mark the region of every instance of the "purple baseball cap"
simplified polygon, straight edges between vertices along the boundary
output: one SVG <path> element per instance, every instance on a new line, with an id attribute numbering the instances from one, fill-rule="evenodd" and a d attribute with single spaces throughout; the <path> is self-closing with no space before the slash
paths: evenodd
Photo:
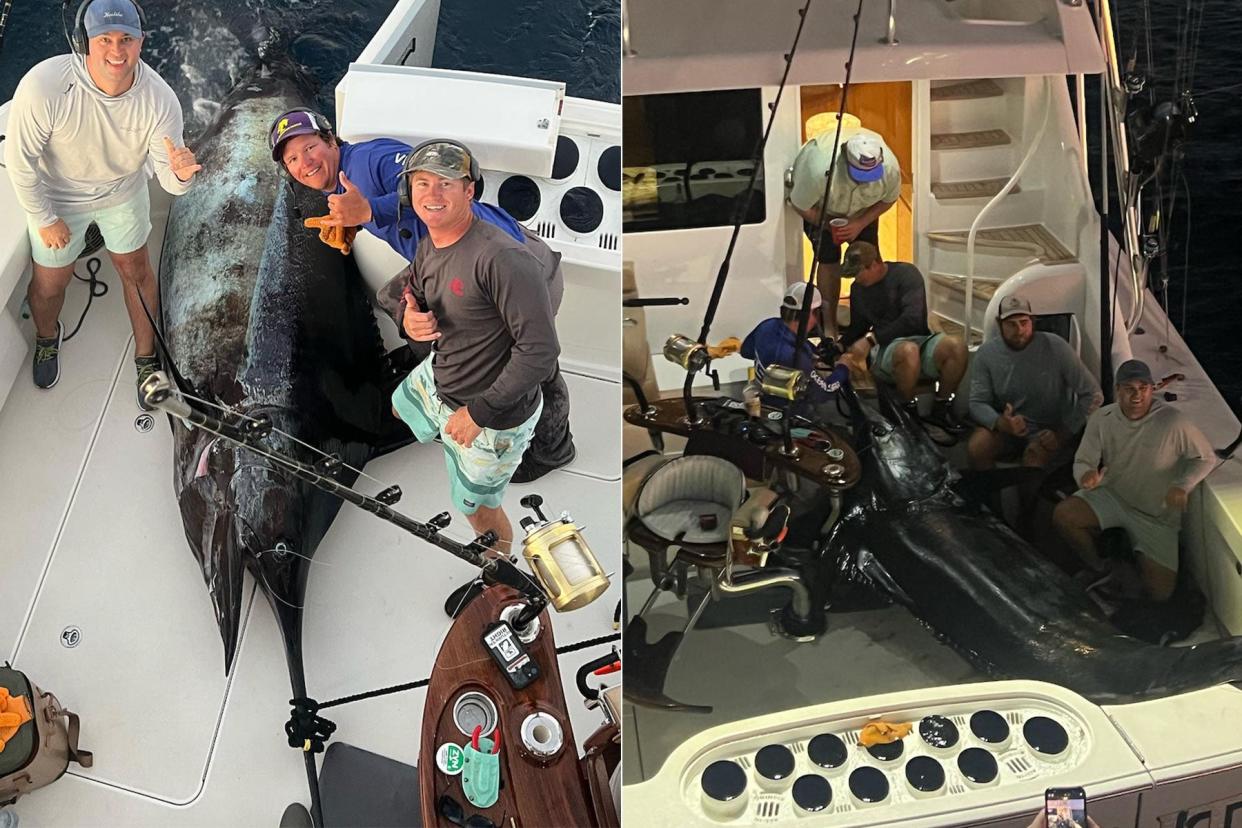
<path id="1" fill-rule="evenodd" d="M 293 110 L 282 114 L 273 124 L 269 137 L 269 143 L 274 161 L 281 162 L 281 147 L 286 140 L 299 135 L 313 134 L 325 131 L 317 124 L 315 114 L 306 110 Z M 332 128 L 328 124 L 328 132 Z"/>

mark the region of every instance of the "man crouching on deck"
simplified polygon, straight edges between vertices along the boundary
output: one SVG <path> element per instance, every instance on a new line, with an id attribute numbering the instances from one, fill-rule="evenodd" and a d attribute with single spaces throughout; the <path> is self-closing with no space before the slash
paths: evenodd
<path id="1" fill-rule="evenodd" d="M 73 39 L 74 54 L 53 57 L 33 67 L 18 84 L 10 111 L 4 157 L 18 200 L 26 212 L 34 266 L 28 296 L 37 334 L 32 377 L 39 388 L 51 388 L 59 380 L 59 354 L 64 330 L 58 319 L 76 260 L 84 248 L 87 225 L 96 222 L 121 280 L 134 336 L 138 387 L 159 366 L 152 327 L 142 306 L 158 314 L 158 289 L 145 244 L 151 229 L 147 165 L 150 160 L 162 187 L 174 196 L 185 193 L 199 167 L 191 150 L 182 146 L 183 122 L 180 105 L 173 90 L 139 57 L 144 38 L 142 15 L 132 0 L 85 0 L 77 15 Z M 149 411 L 139 392 L 139 405 Z"/>
<path id="2" fill-rule="evenodd" d="M 507 555 L 514 531 L 501 505 L 506 488 L 524 453 L 542 409 L 540 386 L 556 369 L 559 350 L 544 266 L 524 245 L 495 225 L 477 219 L 471 208 L 474 186 L 470 151 L 456 142 L 444 141 L 424 145 L 404 163 L 412 207 L 428 229 L 428 237 L 417 249 L 404 299 L 403 327 L 411 340 L 435 342 L 432 358 L 424 360 L 393 393 L 394 410 L 423 443 L 441 434 L 453 501 L 478 533 L 493 531 L 498 539 L 496 550 Z"/>

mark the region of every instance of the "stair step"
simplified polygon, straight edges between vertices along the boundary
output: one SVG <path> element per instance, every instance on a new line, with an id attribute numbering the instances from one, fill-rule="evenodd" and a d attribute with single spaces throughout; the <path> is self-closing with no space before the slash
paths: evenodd
<path id="1" fill-rule="evenodd" d="M 965 132 L 932 134 L 930 147 L 933 151 L 940 150 L 973 149 L 997 146 L 1008 145 L 1012 143 L 1010 136 L 1002 129 L 990 129 L 984 130 Z"/>
<path id="2" fill-rule="evenodd" d="M 931 101 L 964 100 L 997 97 L 1004 95 L 1003 89 L 994 81 L 990 79 L 979 79 L 950 85 L 933 87 L 931 91 Z"/>
<path id="3" fill-rule="evenodd" d="M 1074 263 L 1077 259 L 1044 224 L 1025 224 L 1005 227 L 997 227 L 980 230 L 976 236 L 976 244 L 1002 250 L 1012 250 L 1015 255 L 1028 255 L 1037 257 L 1042 264 L 1057 264 Z M 966 245 L 969 230 L 930 231 L 927 235 L 929 241 Z"/>
<path id="4" fill-rule="evenodd" d="M 932 272 L 929 276 L 930 280 L 937 285 L 964 295 L 965 291 L 965 281 L 964 277 Z M 973 292 L 976 300 L 990 301 L 999 286 L 998 282 L 991 282 L 976 278 L 973 285 Z"/>
<path id="5" fill-rule="evenodd" d="M 1008 181 L 1008 177 L 968 181 L 936 182 L 931 183 L 931 193 L 938 199 L 957 199 L 985 197 L 989 198 L 999 193 Z M 1021 192 L 1020 185 L 1016 185 L 1010 190 L 1010 194 Z"/>

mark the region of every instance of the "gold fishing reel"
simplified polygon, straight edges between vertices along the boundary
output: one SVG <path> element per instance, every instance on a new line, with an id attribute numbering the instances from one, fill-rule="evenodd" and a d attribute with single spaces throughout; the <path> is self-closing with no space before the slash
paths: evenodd
<path id="1" fill-rule="evenodd" d="M 801 396 L 806 390 L 808 383 L 808 379 L 804 371 L 779 365 L 773 365 L 768 367 L 760 383 L 761 389 L 764 394 L 792 401 Z"/>
<path id="2" fill-rule="evenodd" d="M 539 509 L 543 501 L 539 495 L 529 495 L 520 501 L 521 505 L 534 511 L 538 519 L 527 517 L 520 522 L 527 533 L 523 541 L 523 556 L 547 594 L 551 605 L 559 612 L 574 610 L 590 604 L 608 589 L 610 580 L 589 547 L 579 527 L 565 514 L 558 520 L 547 520 Z"/>

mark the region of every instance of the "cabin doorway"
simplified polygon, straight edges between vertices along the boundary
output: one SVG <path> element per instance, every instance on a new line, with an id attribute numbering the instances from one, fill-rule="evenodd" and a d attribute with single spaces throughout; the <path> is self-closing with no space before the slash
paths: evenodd
<path id="1" fill-rule="evenodd" d="M 908 82 L 851 84 L 842 130 L 842 142 L 860 127 L 878 133 L 897 156 L 902 172 L 901 194 L 897 204 L 880 218 L 880 252 L 886 261 L 913 261 L 914 253 L 912 119 L 912 84 Z M 840 108 L 841 85 L 802 85 L 800 92 L 802 143 L 824 130 L 835 129 L 836 115 Z M 808 278 L 813 259 L 810 242 L 803 237 L 803 279 Z M 842 279 L 841 303 L 847 305 L 851 280 Z"/>

